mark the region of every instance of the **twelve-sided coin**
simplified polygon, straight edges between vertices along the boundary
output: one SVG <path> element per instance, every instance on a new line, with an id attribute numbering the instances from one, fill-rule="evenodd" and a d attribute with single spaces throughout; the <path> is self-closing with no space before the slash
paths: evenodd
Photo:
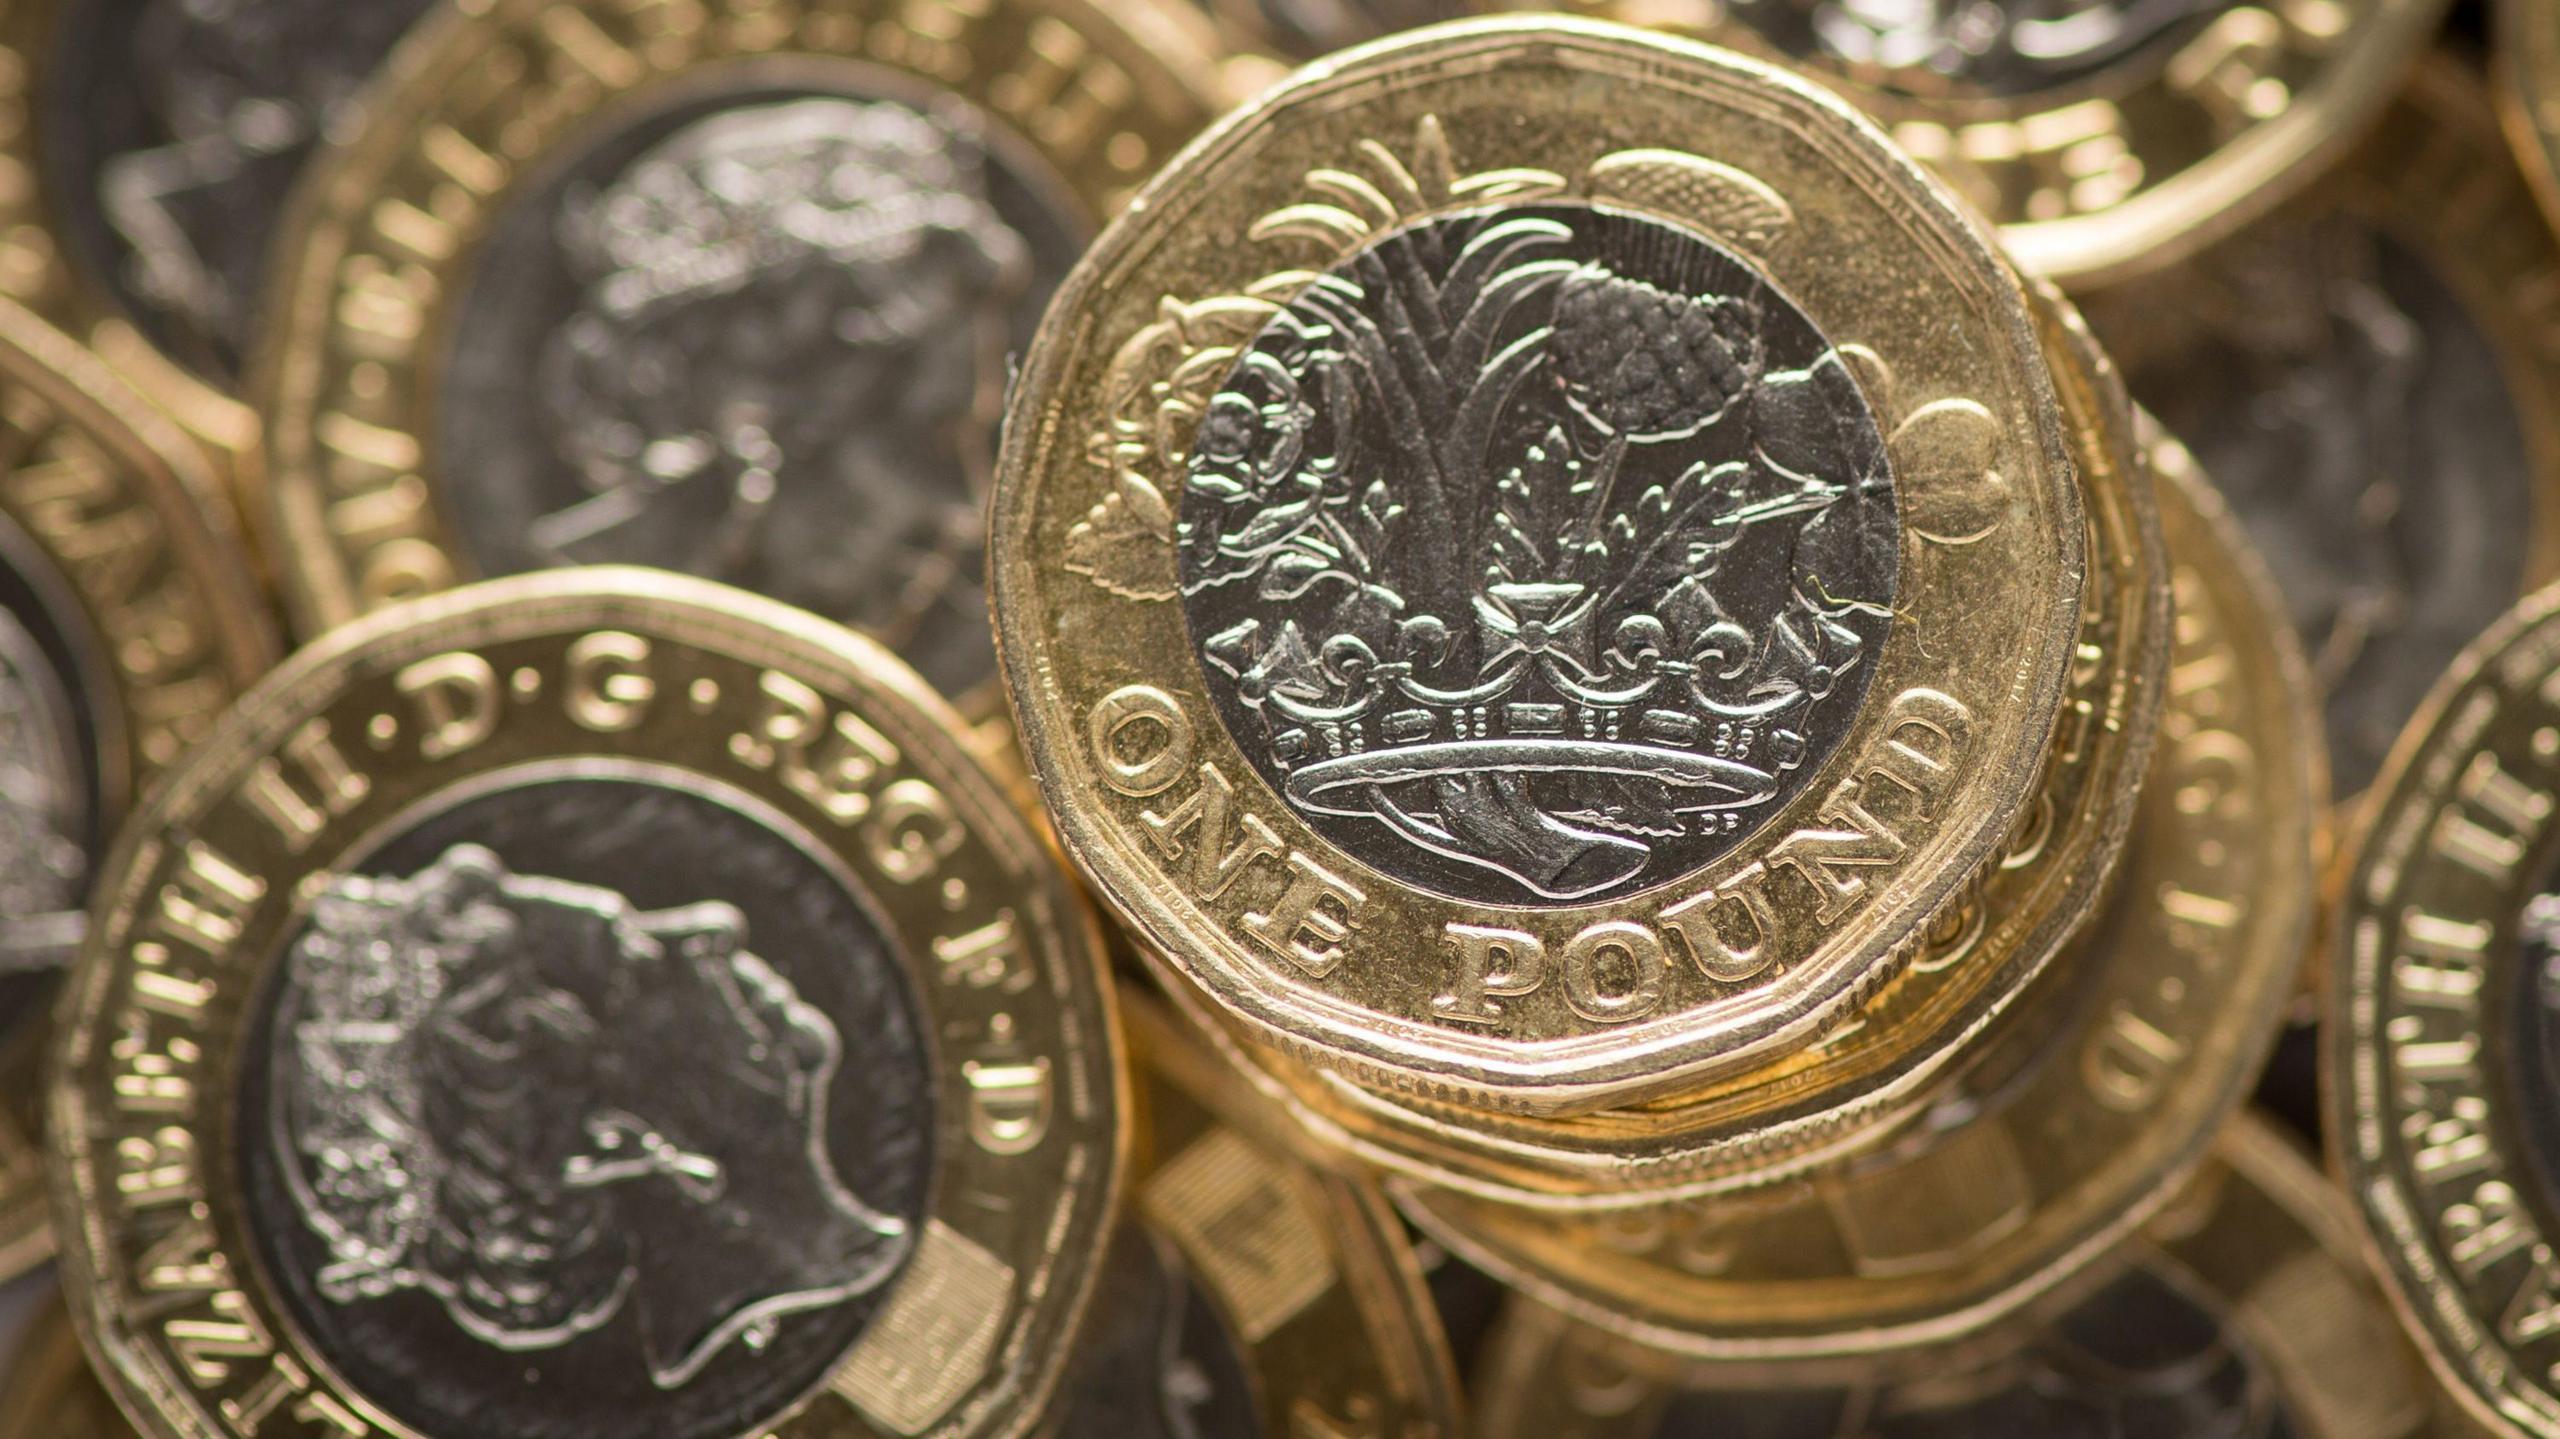
<path id="1" fill-rule="evenodd" d="M 41 1105 L 40 1057 L 56 973 L 76 951 L 95 867 L 134 800 L 271 662 L 273 645 L 219 481 L 194 446 L 94 356 L 16 306 L 0 301 L 0 919 L 0 1182 L 0 1273 L 13 1273 L 40 1255 L 46 1243 L 37 1113 Z"/>
<path id="2" fill-rule="evenodd" d="M 606 569 L 493 583 L 340 629 L 255 690 L 141 812 L 106 865 L 52 1086 L 55 1209 L 74 1314 L 124 1407 L 162 1436 L 258 1432 L 536 1439 L 601 1432 L 675 1439 L 1019 1435 L 1035 1418 L 1093 1283 L 1117 1181 L 1125 1102 L 1114 1016 L 1089 922 L 1048 849 L 962 747 L 956 717 L 885 651 L 829 624 L 736 591 L 653 572 Z"/>
<path id="3" fill-rule="evenodd" d="M 1207 115 L 1211 57 L 1150 0 L 904 4 L 507 0 L 439 12 L 382 78 L 363 125 L 321 159 L 288 232 L 277 314 L 250 381 L 267 433 L 267 486 L 287 597 L 306 632 L 460 580 L 584 563 L 640 563 L 749 587 L 873 633 L 954 697 L 991 683 L 993 660 L 982 584 L 983 510 L 1007 365 L 1090 234 Z"/>
<path id="4" fill-rule="evenodd" d="M 1889 977 L 2024 817 L 2059 707 L 2080 612 L 2086 535 L 2052 384 L 2018 280 L 1950 196 L 1835 98 L 1756 62 L 1620 27 L 1491 19 L 1419 31 L 1306 71 L 1184 152 L 1071 276 L 1016 389 L 996 503 L 995 600 L 1008 686 L 1034 773 L 1070 850 L 1140 937 L 1269 1039 L 1367 1082 L 1489 1106 L 1560 1113 L 1660 1092 L 1792 1050 Z"/>

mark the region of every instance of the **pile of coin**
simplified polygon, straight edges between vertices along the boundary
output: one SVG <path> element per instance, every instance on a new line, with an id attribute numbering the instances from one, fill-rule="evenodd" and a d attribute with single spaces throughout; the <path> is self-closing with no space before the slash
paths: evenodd
<path id="1" fill-rule="evenodd" d="M 2560 373 L 2560 12 L 2517 0 L 2487 25 L 2428 0 L 1897 5 L 1831 0 L 13 0 L 0 6 L 0 1280 L 0 1439 L 907 1439 L 2035 1436 L 2560 1436 L 2560 587 Z"/>

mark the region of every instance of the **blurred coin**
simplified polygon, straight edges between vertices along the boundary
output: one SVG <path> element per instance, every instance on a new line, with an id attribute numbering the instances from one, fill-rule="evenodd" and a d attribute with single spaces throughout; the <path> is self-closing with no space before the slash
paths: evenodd
<path id="1" fill-rule="evenodd" d="M 2560 221 L 2560 14 L 2530 0 L 2502 0 L 2493 8 L 2493 68 L 2497 71 L 2499 112 L 2525 173 L 2549 215 Z"/>
<path id="2" fill-rule="evenodd" d="M 1155 999 L 1124 989 L 1124 1007 L 1143 1074 L 1152 1149 L 1113 1239 L 1089 1323 L 1069 1368 L 1045 1439 L 1229 1439 L 1355 1433 L 1449 1439 L 1457 1433 L 1457 1383 L 1443 1334 L 1403 1226 L 1375 1184 L 1314 1169 L 1289 1152 L 1297 1138 Z"/>
<path id="3" fill-rule="evenodd" d="M 2089 584 L 2069 690 L 2032 808 L 2000 858 L 1926 938 L 1913 962 L 1822 1040 L 1747 1073 L 1644 1105 L 1561 1117 L 1500 1114 L 1371 1090 L 1245 1041 L 1236 1045 L 1245 1063 L 1281 1080 L 1284 1103 L 1368 1160 L 1417 1178 L 1512 1203 L 1568 1208 L 1622 1207 L 1770 1183 L 1871 1141 L 1880 1125 L 1927 1103 L 1930 1084 L 1964 1062 L 1984 1028 L 2011 1005 L 2097 908 L 2130 825 L 2160 712 L 2169 630 L 2169 576 L 2150 471 L 2121 382 L 2068 302 L 2048 290 L 2038 304 L 2090 515 Z"/>
<path id="4" fill-rule="evenodd" d="M 2342 1200 L 2321 1174 L 2259 1120 L 2243 1118 L 2226 1131 L 2191 1192 L 2072 1291 L 1960 1345 L 1900 1359 L 1797 1366 L 1689 1361 L 1642 1348 L 1523 1300 L 1514 1303 L 1479 1375 L 1483 1439 L 2055 1439 L 2410 1439 L 2471 1432 L 2439 1409 L 2437 1391 L 2366 1274 Z"/>
<path id="5" fill-rule="evenodd" d="M 2268 558 L 2314 663 L 2338 793 L 2358 796 L 2443 663 L 2525 591 L 2560 571 L 2560 309 L 2560 248 L 2500 139 L 2477 75 L 2442 57 L 2432 62 L 2335 184 L 2178 269 L 2090 301 L 2089 316 L 2124 367 L 2135 396 L 2192 446 Z"/>
<path id="6" fill-rule="evenodd" d="M 287 592 L 306 632 L 461 579 L 579 563 L 639 563 L 732 582 L 869 630 L 953 696 L 990 682 L 993 663 L 982 582 L 983 508 L 1009 354 L 1026 342 L 1051 290 L 1104 216 L 1207 116 L 1208 57 L 1153 3 L 999 0 L 957 8 L 877 5 L 785 12 L 748 0 L 680 7 L 506 0 L 440 12 L 385 75 L 368 123 L 325 154 L 289 237 L 281 306 L 251 383 L 267 427 L 270 488 Z"/>
<path id="7" fill-rule="evenodd" d="M 2301 660 L 2245 541 L 2172 440 L 2153 445 L 2178 605 L 2167 706 L 2116 898 L 2028 998 L 1988 1034 L 1965 1073 L 1887 1143 L 1799 1182 L 1713 1199 L 1591 1216 L 1543 1214 L 1402 1181 L 1392 1190 L 1419 1224 L 1454 1251 L 1578 1317 L 1658 1346 L 1712 1358 L 1808 1358 L 1927 1346 L 1982 1326 L 2061 1284 L 2169 1200 L 2253 1082 L 2293 986 L 2313 913 L 2312 823 L 2322 799 Z"/>
<path id="8" fill-rule="evenodd" d="M 66 1287 L 111 1388 L 160 1437 L 214 1433 L 247 1413 L 294 1413 L 303 1427 L 510 1439 L 596 1433 L 710 1439 L 1019 1434 L 1045 1399 L 1102 1257 L 1125 1117 L 1118 1039 L 1093 935 L 1056 860 L 962 747 L 955 716 L 883 650 L 827 623 L 738 592 L 654 572 L 603 569 L 498 582 L 347 627 L 299 655 L 244 701 L 137 817 L 102 872 L 103 899 L 67 1004 L 49 1115 Z"/>
<path id="9" fill-rule="evenodd" d="M 1069 848 L 1142 938 L 1270 1040 L 1377 1086 L 1519 1111 L 1570 1112 L 1635 1100 L 1791 1052 L 1889 976 L 2025 817 L 2066 683 L 2083 593 L 2085 530 L 2051 381 L 2018 282 L 1948 195 L 1834 98 L 1764 65 L 1619 26 L 1507 19 L 1434 27 L 1304 72 L 1186 152 L 1077 267 L 1016 388 L 997 498 L 995 591 L 1011 696 L 1032 767 Z"/>
<path id="10" fill-rule="evenodd" d="M 319 140 L 351 123 L 362 85 L 429 0 L 13 0 L 0 10 L 0 153 L 15 179 L 0 192 L 0 292 L 28 303 L 99 350 L 127 379 L 221 451 L 235 456 L 255 445 L 256 420 L 234 397 L 267 291 L 267 261 L 290 189 Z"/>
<path id="11" fill-rule="evenodd" d="M 1774 50 L 1835 82 L 2001 225 L 2002 240 L 2021 265 L 2078 288 L 2125 278 L 2167 265 L 2262 214 L 2310 182 L 2375 119 L 2443 16 L 2443 0 L 2049 0 L 1561 0 L 1565 7 Z M 1543 8 L 1553 0 L 1512 0 L 1511 8 Z"/>
<path id="12" fill-rule="evenodd" d="M 1189 0 L 1224 29 L 1241 46 L 1300 61 L 1319 59 L 1341 49 L 1411 28 L 1467 15 L 1480 8 L 1466 0 Z"/>
<path id="13" fill-rule="evenodd" d="M 215 478 L 196 448 L 93 356 L 17 307 L 0 300 L 0 1278 L 26 1268 L 45 1248 L 38 1120 L 43 1019 L 82 930 L 94 864 L 141 787 L 182 753 L 272 660 L 272 642 Z"/>
<path id="14" fill-rule="evenodd" d="M 1096 1283 L 1093 1308 L 1040 1433 L 1044 1439 L 1246 1439 L 1360 1430 L 1417 1439 L 1456 1434 L 1457 1382 L 1406 1231 L 1374 1184 L 1321 1171 L 1291 1157 L 1269 1127 L 1238 1115 L 1253 1102 L 1146 996 L 1122 992 L 1150 1082 L 1141 1092 L 1156 1155 L 1135 1188 L 1132 1214 L 1117 1223 Z M 0 1395 L 0 1439 L 127 1439 L 134 1432 L 97 1382 L 57 1299 L 19 1351 Z"/>
<path id="15" fill-rule="evenodd" d="M 5 1382 L 0 1382 L 0 1439 L 134 1439 L 135 1430 L 97 1380 L 59 1297 L 50 1297 L 9 1361 Z"/>
<path id="16" fill-rule="evenodd" d="M 2533 595 L 2459 656 L 2422 706 L 2376 782 L 2332 937 L 2324 1069 L 2335 1148 L 2408 1322 L 2479 1417 L 2503 1435 L 2560 1435 L 2560 1279 L 2551 1240 L 2560 1230 L 2560 897 L 2560 865 L 2551 842 L 2560 756 L 2560 587 Z"/>

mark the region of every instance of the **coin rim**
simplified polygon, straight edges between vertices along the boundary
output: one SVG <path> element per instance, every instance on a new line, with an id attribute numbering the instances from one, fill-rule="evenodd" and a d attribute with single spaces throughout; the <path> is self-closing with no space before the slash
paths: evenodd
<path id="1" fill-rule="evenodd" d="M 112 1398 L 147 1434 L 196 1435 L 194 1391 L 178 1391 L 177 1414 L 162 1406 L 157 1366 L 142 1357 L 125 1363 L 133 1335 L 92 1237 L 115 1223 L 90 1197 L 102 1192 L 103 1161 L 80 1121 L 95 1104 L 83 1081 L 73 1033 L 101 1034 L 107 1001 L 125 964 L 108 946 L 112 915 L 140 857 L 172 820 L 234 791 L 247 768 L 235 741 L 273 723 L 270 712 L 324 705 L 371 652 L 430 633 L 549 610 L 555 624 L 529 633 L 566 635 L 572 618 L 638 627 L 657 619 L 660 638 L 685 639 L 701 627 L 763 630 L 785 662 L 836 675 L 864 695 L 871 714 L 904 710 L 899 737 L 965 815 L 982 845 L 1020 860 L 1029 884 L 1052 891 L 1051 958 L 1087 971 L 1058 993 L 1084 996 L 1085 1012 L 1061 1042 L 1067 1052 L 1092 1049 L 1084 1084 L 1108 1133 L 1087 1136 L 1102 1172 L 1079 1180 L 1094 1190 L 1077 1208 L 1090 1223 L 1080 1255 L 1069 1255 L 1056 1233 L 1041 1247 L 1057 1266 L 1051 1287 L 1011 1295 L 1010 1308 L 1058 1305 L 1054 1343 L 1029 1353 L 1029 1367 L 981 1379 L 1014 1391 L 995 1421 L 958 1430 L 974 1439 L 1009 1439 L 1031 1432 L 1060 1379 L 1063 1358 L 1084 1328 L 1102 1248 L 1128 1180 L 1133 1104 L 1128 1047 L 1096 920 L 1036 823 L 1011 801 L 1003 779 L 978 756 L 965 721 L 891 652 L 858 633 L 787 605 L 709 581 L 636 567 L 595 566 L 539 572 L 447 590 L 350 620 L 293 654 L 250 690 L 127 822 L 100 867 L 89 935 L 54 1014 L 61 1038 L 46 1064 L 47 1193 L 54 1223 L 74 1236 L 55 1255 L 75 1328 Z M 392 1436 L 411 1432 L 336 1371 L 282 1303 L 276 1303 L 278 1354 L 295 1347 Z M 764 1420 L 757 1436 L 794 1424 L 852 1350 L 837 1355 L 790 1407 Z M 276 1286 L 254 1252 L 232 1283 L 272 1296 Z M 193 1133 L 221 1125 L 226 1095 L 208 1099 L 183 1126 Z M 216 1211 L 245 1205 L 237 1189 L 208 1187 L 200 1202 Z M 898 963 L 904 971 L 930 962 L 912 952 Z"/>
<path id="2" fill-rule="evenodd" d="M 1573 1113 L 1676 1088 L 1682 1078 L 1747 1069 L 1760 1055 L 1818 1032 L 1911 959 L 1925 927 L 1994 856 L 2037 781 L 2079 626 L 2085 545 L 2058 541 L 2055 593 L 2034 599 L 2052 611 L 2038 631 L 2054 657 L 2008 698 L 2012 709 L 2048 718 L 2009 753 L 1976 759 L 1967 801 L 1983 810 L 1941 867 L 1896 886 L 1894 921 L 1864 912 L 1795 967 L 1800 972 L 1818 958 L 1829 978 L 1821 992 L 1800 985 L 1725 1012 L 1711 1032 L 1680 1034 L 1681 1017 L 1649 1018 L 1623 1029 L 1537 1041 L 1508 1041 L 1379 1016 L 1266 969 L 1189 921 L 1190 898 L 1171 898 L 1156 866 L 1096 819 L 1060 753 L 1080 741 L 1046 675 L 1044 621 L 1042 564 L 1032 532 L 1059 458 L 1042 407 L 1079 360 L 1091 299 L 1153 229 L 1164 198 L 1219 170 L 1272 113 L 1296 107 L 1342 108 L 1346 84 L 1569 53 L 1637 73 L 1671 66 L 1730 85 L 1747 85 L 1804 124 L 1836 127 L 1840 143 L 1901 186 L 1897 201 L 1941 227 L 1934 237 L 2004 305 L 1993 321 L 2020 359 L 2021 398 L 2041 422 L 2027 449 L 2043 458 L 2039 482 L 2057 528 L 2075 537 L 2085 529 L 2073 467 L 2022 283 L 1992 242 L 1987 227 L 1867 119 L 1830 91 L 1744 56 L 1629 26 L 1558 16 L 1490 16 L 1426 26 L 1348 50 L 1308 68 L 1221 120 L 1172 157 L 1081 260 L 1057 294 L 1014 384 L 993 503 L 989 572 L 1005 691 L 1044 804 L 1072 860 L 1115 915 L 1266 1040 L 1323 1067 L 1353 1071 L 1367 1084 L 1532 1113 Z M 1394 886 L 1416 906 L 1458 904 L 1410 886 Z M 1294 811 L 1274 810 L 1291 829 L 1313 832 Z M 1612 83 L 1640 83 L 1613 70 Z"/>
<path id="3" fill-rule="evenodd" d="M 1939 1276 L 1932 1296 L 1901 1301 L 1889 1321 L 1836 1316 L 1819 1323 L 1790 1315 L 1779 1331 L 1754 1330 L 1748 1314 L 1720 1315 L 1714 1332 L 1628 1311 L 1623 1285 L 1589 1283 L 1520 1254 L 1470 1224 L 1466 1211 L 1515 1223 L 1537 1223 L 1541 1215 L 1454 1194 L 1439 1204 L 1430 1185 L 1391 1178 L 1388 1191 L 1415 1226 L 1473 1262 L 1550 1305 L 1657 1347 L 1710 1360 L 1805 1361 L 1893 1349 L 1914 1349 L 1988 1326 L 2062 1284 L 2167 1205 L 2206 1158 L 2217 1133 L 2243 1107 L 2271 1049 L 2308 947 L 2316 912 L 2314 828 L 2326 801 L 2325 768 L 2318 746 L 2292 742 L 2257 766 L 2270 789 L 2269 846 L 2291 856 L 2292 883 L 2260 903 L 2289 903 L 2293 912 L 2263 926 L 2266 944 L 2238 957 L 2263 969 L 2242 1018 L 2224 1030 L 2208 1103 L 2185 1117 L 2191 1129 L 2136 1128 L 2131 1143 L 2152 1151 L 2137 1182 L 2099 1202 L 2075 1191 L 2063 1202 L 2080 1217 L 2038 1250 L 1983 1273 L 1988 1245 L 1966 1251 L 1966 1273 Z M 2224 586 L 2249 604 L 2237 614 L 2276 673 L 2267 687 L 2266 733 L 2281 740 L 2311 733 L 2307 663 L 2284 617 L 2271 576 L 2233 517 L 2174 440 L 2152 426 L 2151 441 L 2165 509 L 2190 508 L 2197 531 L 2217 537 L 2229 569 Z M 1987 1043 L 2041 1043 L 2038 1010 L 2016 1008 Z M 2148 955 L 2117 946 L 2110 959 L 2138 966 Z M 2101 951 L 2086 948 L 2065 962 L 2093 962 Z M 2023 1225 L 1993 1244 L 2017 1246 Z"/>
<path id="4" fill-rule="evenodd" d="M 23 384 L 57 412 L 59 424 L 79 431 L 118 465 L 125 489 L 161 523 L 159 564 L 181 578 L 200 606 L 217 667 L 227 678 L 225 703 L 235 700 L 275 662 L 278 646 L 264 606 L 249 579 L 249 551 L 231 523 L 232 510 L 213 465 L 201 449 L 101 359 L 31 311 L 0 298 L 0 386 Z M 43 1176 L 32 1170 L 0 1186 L 0 1281 L 22 1274 L 52 1254 Z M 157 773 L 132 722 L 132 672 L 114 643 L 100 643 L 101 667 L 116 692 L 89 699 L 116 709 L 125 752 L 101 760 L 123 771 L 124 783 L 105 786 L 109 799 L 129 813 Z M 0 1058 L 0 1079 L 40 1086 L 47 1016 L 29 1016 L 26 1036 Z M 113 638 L 81 585 L 69 584 L 79 621 L 103 641 Z M 92 858 L 94 874 L 101 871 L 124 813 L 97 815 L 101 846 Z M 69 571 L 41 534 L 19 525 L 48 563 Z"/>

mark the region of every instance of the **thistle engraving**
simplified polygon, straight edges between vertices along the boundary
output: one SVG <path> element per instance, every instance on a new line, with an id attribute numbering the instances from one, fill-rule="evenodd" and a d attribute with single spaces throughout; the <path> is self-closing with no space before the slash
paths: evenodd
<path id="1" fill-rule="evenodd" d="M 489 849 L 462 843 L 409 878 L 338 876 L 321 893 L 286 966 L 292 1021 L 277 1028 L 271 1140 L 301 1220 L 328 1248 L 315 1285 L 330 1306 L 360 1305 L 411 1292 L 432 1296 L 467 1340 L 515 1355 L 557 1351 L 616 1321 L 631 1327 L 657 1390 L 682 1389 L 727 1349 L 764 1352 L 787 1317 L 844 1304 L 885 1284 L 912 1247 L 911 1225 L 855 1196 L 828 1151 L 828 1092 L 846 1051 L 840 1027 L 747 945 L 743 914 L 720 901 L 644 913 L 609 889 L 512 873 Z"/>
<path id="2" fill-rule="evenodd" d="M 1675 879 L 1729 849 L 1837 743 L 1891 620 L 1900 536 L 1885 436 L 1844 356 L 1752 264 L 1694 230 L 1613 205 L 1545 200 L 1458 208 L 1383 232 L 1267 309 L 1197 409 L 1175 518 L 1176 583 L 1199 660 L 1226 725 L 1261 773 L 1322 833 L 1395 877 L 1469 901 L 1566 904 Z M 1147 572 L 1097 553 L 1149 498 L 1124 484 L 1084 528 L 1095 579 L 1126 594 L 1148 593 Z M 1166 318 L 1232 323 L 1254 307 L 1246 300 Z M 1505 174 L 1512 196 L 1554 189 L 1526 171 Z"/>

